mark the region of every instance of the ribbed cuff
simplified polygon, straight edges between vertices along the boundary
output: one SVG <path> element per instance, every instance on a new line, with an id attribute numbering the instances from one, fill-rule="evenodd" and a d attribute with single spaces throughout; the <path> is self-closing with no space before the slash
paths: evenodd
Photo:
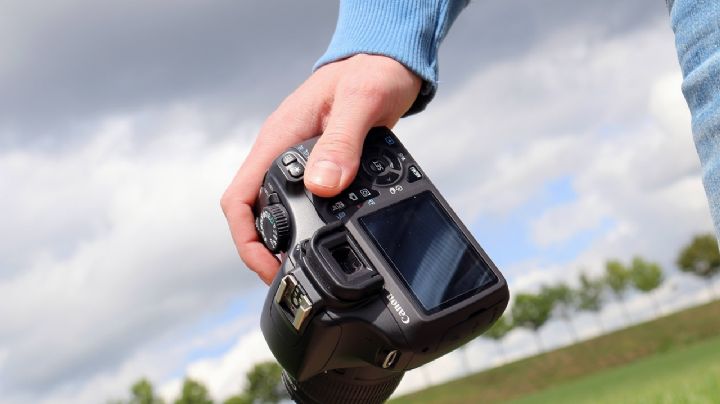
<path id="1" fill-rule="evenodd" d="M 407 113 L 411 114 L 423 110 L 433 97 L 437 89 L 438 75 L 437 57 L 439 45 L 452 22 L 466 4 L 467 0 L 341 0 L 338 20 L 335 33 L 326 52 L 314 66 L 314 70 L 325 64 L 361 53 L 389 56 L 399 62 L 423 79 L 424 83 L 415 103 Z"/>

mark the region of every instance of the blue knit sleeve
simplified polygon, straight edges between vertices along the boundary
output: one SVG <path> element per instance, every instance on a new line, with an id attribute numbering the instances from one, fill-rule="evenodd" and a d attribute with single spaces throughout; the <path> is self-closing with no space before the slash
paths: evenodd
<path id="1" fill-rule="evenodd" d="M 420 112 L 433 97 L 437 88 L 438 78 L 438 49 L 449 28 L 460 12 L 467 4 L 469 0 L 341 0 L 336 30 L 326 53 L 319 59 L 314 68 L 361 53 L 383 55 L 395 59 L 423 79 L 424 84 L 418 99 L 408 113 Z"/>

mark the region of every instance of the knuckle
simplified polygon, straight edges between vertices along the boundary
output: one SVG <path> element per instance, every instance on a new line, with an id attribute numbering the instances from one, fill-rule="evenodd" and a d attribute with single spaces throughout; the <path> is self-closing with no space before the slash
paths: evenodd
<path id="1" fill-rule="evenodd" d="M 272 132 L 279 129 L 283 127 L 286 120 L 287 114 L 283 111 L 285 110 L 281 108 L 274 111 L 267 117 L 262 126 L 261 132 Z"/>
<path id="2" fill-rule="evenodd" d="M 228 188 L 223 194 L 220 199 L 220 206 L 225 216 L 229 220 L 233 217 L 238 216 L 243 207 L 244 203 L 241 199 L 239 199 L 232 188 Z"/>
<path id="3" fill-rule="evenodd" d="M 231 202 L 231 198 L 228 191 L 225 191 L 221 197 L 219 203 L 220 201 L 220 206 L 224 214 L 227 216 L 230 209 Z"/>
<path id="4" fill-rule="evenodd" d="M 236 248 L 239 256 L 244 263 L 251 269 L 254 267 L 253 262 L 254 255 L 251 243 L 236 243 Z"/>
<path id="5" fill-rule="evenodd" d="M 257 271 L 254 267 L 249 251 L 246 248 L 242 247 L 238 247 L 238 250 L 239 256 L 241 260 L 249 270 L 250 270 L 257 273 Z"/>
<path id="6" fill-rule="evenodd" d="M 241 259 L 248 267 L 252 269 L 251 266 L 251 259 L 249 250 L 246 244 L 239 244 L 236 246 L 238 253 L 238 254 Z"/>
<path id="7" fill-rule="evenodd" d="M 340 96 L 358 100 L 371 107 L 381 107 L 391 95 L 391 90 L 386 86 L 381 85 L 379 82 L 370 80 L 370 81 L 364 80 L 366 81 L 354 81 L 344 82 L 343 84 L 339 89 Z"/>

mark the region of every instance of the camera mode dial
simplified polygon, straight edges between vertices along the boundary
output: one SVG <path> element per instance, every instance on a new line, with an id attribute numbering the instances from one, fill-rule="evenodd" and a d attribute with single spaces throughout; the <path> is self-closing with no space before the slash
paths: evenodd
<path id="1" fill-rule="evenodd" d="M 288 240 L 289 242 L 290 226 L 287 210 L 280 204 L 273 204 L 263 208 L 259 217 L 258 224 L 258 230 L 262 237 L 264 245 L 274 254 L 285 251 Z"/>

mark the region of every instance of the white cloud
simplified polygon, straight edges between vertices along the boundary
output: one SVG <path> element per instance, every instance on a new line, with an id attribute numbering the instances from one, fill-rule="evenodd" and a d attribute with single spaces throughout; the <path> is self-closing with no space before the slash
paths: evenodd
<path id="1" fill-rule="evenodd" d="M 215 399 L 225 399 L 232 395 L 240 393 L 245 386 L 245 376 L 254 364 L 265 361 L 273 361 L 274 357 L 268 347 L 260 330 L 256 329 L 240 337 L 230 350 L 220 357 L 216 358 L 202 359 L 191 363 L 186 367 L 188 376 L 201 381 L 207 386 L 210 393 Z M 164 398 L 169 401 L 179 393 L 182 381 L 178 379 L 174 379 L 161 386 L 160 390 Z"/>
<path id="2" fill-rule="evenodd" d="M 0 221 L 7 230 L 0 235 L 5 253 L 0 278 L 0 319 L 0 350 L 6 352 L 0 368 L 2 388 L 12 392 L 34 391 L 32 402 L 55 390 L 70 394 L 88 387 L 81 382 L 128 365 L 128 357 L 155 355 L 145 349 L 164 335 L 173 335 L 262 283 L 238 260 L 219 207 L 219 197 L 245 154 L 247 145 L 230 141 L 210 142 L 188 107 L 168 111 L 158 122 L 139 116 L 115 118 L 99 128 L 91 143 L 63 153 L 18 150 L 0 153 L 0 195 Z M 141 376 L 141 369 L 155 366 L 138 360 L 132 368 L 135 377 Z M 241 125 L 235 130 L 244 137 L 255 130 L 254 126 Z M 116 384 L 115 391 L 123 391 L 128 386 Z M 96 402 L 102 390 L 93 387 Z M 41 360 L 43 366 L 26 366 Z"/>
<path id="3" fill-rule="evenodd" d="M 634 137 L 633 130 L 650 119 L 648 105 L 651 90 L 659 78 L 679 71 L 672 47 L 672 34 L 664 24 L 656 24 L 609 40 L 598 39 L 592 29 L 584 27 L 568 27 L 519 58 L 495 64 L 477 73 L 443 103 L 431 105 L 425 113 L 400 122 L 398 134 L 450 199 L 459 201 L 458 207 L 471 217 L 478 213 L 500 214 L 508 212 L 532 197 L 548 178 L 575 173 L 586 168 L 602 143 L 623 143 Z"/>
<path id="4" fill-rule="evenodd" d="M 570 240 L 580 232 L 593 229 L 599 226 L 602 220 L 607 214 L 604 201 L 597 197 L 597 195 L 588 195 L 575 202 L 559 205 L 546 210 L 544 214 L 531 224 L 533 235 L 533 239 L 537 245 L 544 247 L 557 243 L 562 243 Z"/>
<path id="5" fill-rule="evenodd" d="M 598 272 L 607 258 L 642 254 L 672 269 L 675 253 L 692 234 L 713 229 L 700 179 L 699 162 L 692 143 L 688 110 L 680 91 L 680 76 L 671 32 L 663 21 L 610 39 L 599 38 L 590 26 L 564 29 L 520 58 L 493 65 L 475 75 L 443 103 L 432 105 L 425 114 L 400 123 L 398 133 L 466 223 L 474 223 L 478 216 L 504 217 L 538 197 L 547 182 L 569 177 L 576 198 L 549 207 L 526 224 L 529 237 L 538 248 L 560 248 L 584 232 L 600 230 L 600 234 L 574 261 L 560 265 L 534 257 L 502 269 L 513 278 L 515 288 L 536 287 L 538 282 L 571 277 L 581 266 Z"/>

